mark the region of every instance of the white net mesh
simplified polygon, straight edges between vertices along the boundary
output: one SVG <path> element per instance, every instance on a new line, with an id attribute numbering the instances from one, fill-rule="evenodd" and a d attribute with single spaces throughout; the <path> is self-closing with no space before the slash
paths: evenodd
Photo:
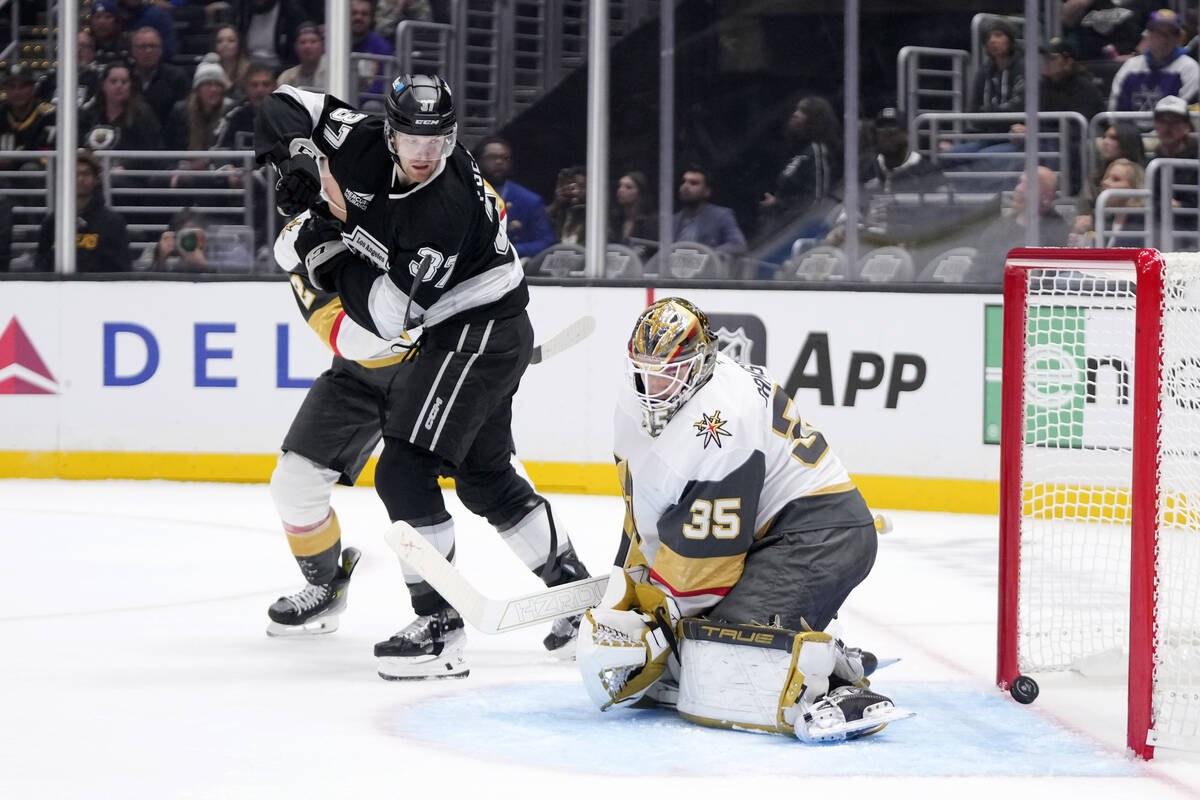
<path id="1" fill-rule="evenodd" d="M 1200 254 L 1168 254 L 1163 289 L 1161 392 L 1158 447 L 1157 575 L 1155 613 L 1155 655 L 1152 703 L 1155 733 L 1160 744 L 1195 744 L 1200 742 Z"/>
<path id="2" fill-rule="evenodd" d="M 1025 414 L 1021 466 L 1022 506 L 1019 553 L 1018 669 L 1025 673 L 1072 669 L 1088 674 L 1124 670 L 1129 649 L 1129 610 L 1136 277 L 1131 265 L 1082 274 L 1070 267 L 1029 271 L 1025 359 Z M 1160 499 L 1157 520 L 1152 743 L 1191 745 L 1200 744 L 1200 254 L 1165 255 L 1162 349 L 1161 378 L 1157 484 Z"/>
<path id="3" fill-rule="evenodd" d="M 1018 667 L 1023 673 L 1087 667 L 1089 660 L 1121 649 L 1128 639 L 1130 494 L 1132 461 L 1135 274 L 1131 268 L 1087 277 L 1071 269 L 1034 270 L 1029 273 L 1025 367 L 1025 426 L 1022 453 L 1022 490 L 1018 622 Z"/>

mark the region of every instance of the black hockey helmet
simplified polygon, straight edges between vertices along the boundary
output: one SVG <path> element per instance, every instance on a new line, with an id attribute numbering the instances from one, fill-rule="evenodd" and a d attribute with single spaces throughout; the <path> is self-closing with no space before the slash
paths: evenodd
<path id="1" fill-rule="evenodd" d="M 440 76 L 426 74 L 404 74 L 394 80 L 385 100 L 386 116 L 385 134 L 394 160 L 399 164 L 399 156 L 431 160 L 448 156 L 453 149 L 456 139 L 457 124 L 455 108 L 449 87 Z M 438 155 L 429 155 L 431 142 L 414 140 L 410 137 L 442 137 Z M 406 152 L 403 144 L 406 140 L 412 144 L 412 152 Z"/>

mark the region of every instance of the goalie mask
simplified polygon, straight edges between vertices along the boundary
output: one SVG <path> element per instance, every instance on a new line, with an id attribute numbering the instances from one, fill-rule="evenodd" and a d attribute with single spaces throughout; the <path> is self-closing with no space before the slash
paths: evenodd
<path id="1" fill-rule="evenodd" d="M 454 149 L 457 129 L 456 114 L 449 87 L 443 79 L 435 75 L 405 74 L 395 79 L 385 101 L 386 112 L 385 137 L 393 160 L 403 171 L 406 165 L 401 161 L 439 161 L 447 158 Z"/>
<path id="2" fill-rule="evenodd" d="M 643 410 L 643 425 L 651 436 L 658 436 L 676 411 L 711 377 L 716 360 L 717 342 L 710 329 L 706 315 L 689 301 L 679 298 L 667 298 L 651 305 L 639 316 L 629 342 L 627 356 L 627 373 Z"/>

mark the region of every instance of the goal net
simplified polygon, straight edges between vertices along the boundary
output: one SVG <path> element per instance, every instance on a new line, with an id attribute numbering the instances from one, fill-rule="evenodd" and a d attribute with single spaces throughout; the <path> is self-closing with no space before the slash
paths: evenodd
<path id="1" fill-rule="evenodd" d="M 1129 669 L 1128 745 L 1142 757 L 1152 758 L 1154 746 L 1200 747 L 1200 254 L 1160 254 L 1152 250 L 1065 250 L 1029 249 L 1010 252 L 1005 275 L 1001 491 L 1000 593 L 997 682 L 1006 689 L 1018 675 L 1067 670 L 1085 673 Z"/>

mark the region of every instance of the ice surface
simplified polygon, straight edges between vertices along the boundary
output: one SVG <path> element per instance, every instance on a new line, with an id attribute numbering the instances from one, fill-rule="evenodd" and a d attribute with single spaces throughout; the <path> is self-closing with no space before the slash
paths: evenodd
<path id="1" fill-rule="evenodd" d="M 0 608 L 0 798 L 369 798 L 400 797 L 613 797 L 626 794 L 747 799 L 760 797 L 1013 798 L 1200 798 L 1200 755 L 1160 749 L 1149 765 L 1124 754 L 1123 679 L 1038 675 L 1043 694 L 1033 706 L 1020 706 L 994 688 L 996 524 L 994 517 L 891 512 L 896 530 L 882 538 L 875 571 L 848 601 L 837 624 L 847 641 L 902 660 L 877 674 L 874 686 L 919 715 L 858 743 L 812 746 L 781 737 L 698 728 L 664 712 L 598 712 L 589 705 L 572 664 L 554 661 L 540 648 L 541 628 L 469 639 L 470 678 L 457 681 L 394 683 L 377 678 L 370 648 L 412 618 L 397 562 L 381 539 L 387 520 L 372 490 L 339 489 L 334 493 L 345 541 L 364 550 L 339 632 L 315 639 L 277 640 L 264 636 L 267 605 L 300 583 L 265 486 L 106 481 L 86 482 L 0 480 L 0 541 L 7 556 L 0 567 L 6 601 Z M 485 590 L 500 596 L 539 587 L 483 521 L 471 516 L 449 495 L 458 528 L 459 566 Z M 551 499 L 594 573 L 608 569 L 623 515 L 620 498 L 556 496 Z"/>

